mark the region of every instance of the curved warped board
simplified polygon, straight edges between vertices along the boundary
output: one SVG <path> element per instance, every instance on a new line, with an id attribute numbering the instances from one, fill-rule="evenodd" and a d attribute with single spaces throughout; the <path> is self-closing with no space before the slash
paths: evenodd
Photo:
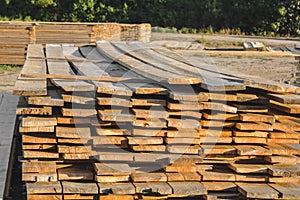
<path id="1" fill-rule="evenodd" d="M 147 48 L 146 48 L 144 44 L 139 42 L 114 42 L 113 45 L 124 52 L 125 52 L 135 58 L 155 67 L 156 67 L 162 70 L 166 70 L 172 73 L 172 72 L 183 76 L 197 77 L 195 74 L 195 68 L 191 66 L 185 64 L 161 55 L 151 49 Z"/>
<path id="2" fill-rule="evenodd" d="M 195 77 L 201 79 L 201 87 L 207 90 L 212 91 L 230 91 L 245 90 L 246 88 L 243 83 L 243 80 L 238 78 L 221 74 L 217 71 L 213 71 L 202 68 L 197 65 L 188 64 L 180 59 L 178 59 L 179 55 L 175 58 L 159 53 L 152 48 L 151 49 L 151 45 L 138 42 L 115 42 L 111 44 L 124 52 L 125 52 L 133 57 L 154 67 L 171 72 L 176 73 L 182 76 L 191 77 Z M 171 50 L 171 54 L 175 54 Z"/>
<path id="3" fill-rule="evenodd" d="M 114 47 L 110 42 L 104 41 L 98 41 L 97 44 L 97 48 L 101 53 L 115 61 L 119 63 L 128 69 L 133 71 L 146 78 L 159 82 L 167 82 L 170 84 L 199 84 L 201 81 L 201 79 L 193 77 L 182 77 L 182 76 L 175 73 L 172 73 L 166 70 L 163 70 L 147 64 L 141 61 L 130 56 Z"/>
<path id="4" fill-rule="evenodd" d="M 66 58 L 63 54 L 62 47 L 61 45 L 52 45 L 48 44 L 49 45 L 46 45 L 46 57 L 51 59 L 47 60 L 48 70 L 49 74 L 54 75 L 75 75 L 74 71 L 72 69 L 67 61 L 62 59 Z M 92 91 L 96 90 L 94 85 L 81 80 L 67 80 L 55 79 L 55 78 L 51 80 L 53 84 L 60 87 L 65 91 L 69 92 L 76 91 Z"/>

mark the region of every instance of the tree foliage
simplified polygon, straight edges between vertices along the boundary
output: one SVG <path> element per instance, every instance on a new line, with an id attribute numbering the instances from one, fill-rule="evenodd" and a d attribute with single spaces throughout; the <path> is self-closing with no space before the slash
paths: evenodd
<path id="1" fill-rule="evenodd" d="M 86 22 L 101 22 L 150 23 L 154 26 L 171 27 L 175 27 L 179 29 L 186 27 L 196 29 L 209 29 L 212 31 L 219 31 L 223 29 L 237 29 L 248 34 L 262 34 L 287 35 L 300 36 L 300 0 L 207 0 L 112 0 L 0 0 L 0 17 L 8 19 L 18 19 L 23 20 L 28 19 L 42 21 L 63 21 Z"/>

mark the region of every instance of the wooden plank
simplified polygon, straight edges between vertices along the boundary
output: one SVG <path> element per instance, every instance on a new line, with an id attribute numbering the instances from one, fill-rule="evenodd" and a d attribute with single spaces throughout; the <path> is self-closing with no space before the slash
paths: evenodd
<path id="1" fill-rule="evenodd" d="M 64 193 L 65 194 L 98 194 L 98 188 L 96 183 L 85 183 L 71 182 L 63 181 L 61 182 Z"/>
<path id="2" fill-rule="evenodd" d="M 252 114 L 248 113 L 246 114 L 239 114 L 239 117 L 241 121 L 246 122 L 263 122 L 272 124 L 275 123 L 275 117 L 271 115 Z"/>
<path id="3" fill-rule="evenodd" d="M 100 196 L 99 200 L 134 200 L 134 196 L 130 195 L 108 195 L 106 196 L 102 195 L 104 196 Z"/>
<path id="4" fill-rule="evenodd" d="M 253 165 L 249 164 L 237 164 L 231 163 L 228 167 L 238 173 L 243 173 L 241 174 L 248 173 L 267 173 L 270 166 L 271 165 L 265 165 L 251 164 Z"/>
<path id="5" fill-rule="evenodd" d="M 90 128 L 86 127 L 67 127 L 57 126 L 56 129 L 56 137 L 65 138 L 81 139 L 82 138 L 90 138 L 91 134 Z"/>
<path id="6" fill-rule="evenodd" d="M 296 104 L 284 104 L 271 100 L 270 101 L 270 107 L 280 111 L 285 112 L 291 114 L 300 114 L 300 105 Z"/>
<path id="7" fill-rule="evenodd" d="M 289 164 L 298 163 L 300 160 L 300 158 L 296 156 L 266 156 L 264 159 L 269 162 L 272 163 L 280 163 L 284 164 L 282 163 Z"/>
<path id="8" fill-rule="evenodd" d="M 51 79 L 53 83 L 59 87 L 60 87 L 65 91 L 73 92 L 74 91 L 94 91 L 95 89 L 94 85 L 92 85 L 88 83 L 81 80 L 75 80 L 77 81 L 69 80 L 61 80 L 58 78 L 54 78 L 52 79 Z M 67 61 L 59 60 L 47 60 L 47 62 L 49 74 L 54 75 L 73 75 L 75 74 L 71 68 Z M 64 58 L 64 57 L 61 45 L 51 45 L 47 44 L 46 47 L 46 54 L 47 58 L 54 58 L 52 59 L 59 58 Z"/>
<path id="9" fill-rule="evenodd" d="M 50 89 L 47 91 L 48 95 L 49 96 L 39 96 L 27 97 L 27 101 L 29 105 L 33 105 L 50 106 L 56 106 L 60 107 L 64 106 L 64 102 L 63 100 L 56 90 Z"/>
<path id="10" fill-rule="evenodd" d="M 90 181 L 94 180 L 94 173 L 91 171 L 85 166 L 79 166 L 81 165 L 74 167 L 62 168 L 57 170 L 58 179 L 61 181 L 67 181 L 78 180 L 82 181 L 87 180 L 85 181 Z"/>
<path id="11" fill-rule="evenodd" d="M 285 164 L 281 165 L 273 165 L 268 167 L 268 173 L 273 176 L 290 177 L 298 177 L 300 174 L 300 165 L 298 164 L 294 165 L 290 165 Z"/>
<path id="12" fill-rule="evenodd" d="M 128 139 L 128 144 L 131 145 L 156 145 L 163 144 L 163 138 L 159 137 L 127 137 Z"/>
<path id="13" fill-rule="evenodd" d="M 201 179 L 201 175 L 195 172 L 187 172 L 185 173 L 166 173 L 166 175 L 169 183 L 170 182 L 174 182 L 191 181 L 200 181 Z"/>
<path id="14" fill-rule="evenodd" d="M 61 108 L 62 115 L 65 117 L 85 117 L 96 116 L 97 112 L 95 109 L 89 109 L 73 108 Z"/>
<path id="15" fill-rule="evenodd" d="M 234 191 L 238 188 L 237 187 L 234 183 L 228 182 L 202 182 L 202 183 L 206 189 L 206 190 L 211 191 Z"/>
<path id="16" fill-rule="evenodd" d="M 45 135 L 44 135 L 40 133 L 36 134 L 29 134 L 31 135 L 22 134 L 22 142 L 26 144 L 26 143 L 33 144 L 56 144 L 56 139 L 54 135 L 48 133 Z"/>
<path id="17" fill-rule="evenodd" d="M 168 184 L 172 187 L 173 191 L 173 194 L 179 195 L 183 195 L 194 196 L 207 194 L 207 190 L 205 188 L 201 183 L 197 182 L 168 182 Z"/>
<path id="18" fill-rule="evenodd" d="M 261 146 L 255 145 L 237 145 L 239 146 L 235 146 L 237 150 L 238 155 L 242 155 L 242 156 L 246 155 L 250 156 L 248 155 L 272 155 L 272 152 L 268 149 Z"/>
<path id="19" fill-rule="evenodd" d="M 38 96 L 43 95 L 41 96 L 47 95 L 47 83 L 46 78 L 36 77 L 37 78 L 28 79 L 20 77 L 17 79 L 14 89 L 13 94 L 17 95 L 28 96 Z M 24 64 L 22 69 L 21 74 L 42 74 L 42 75 L 46 74 L 46 62 L 43 60 L 31 60 L 27 59 Z M 44 57 L 43 46 L 39 44 L 31 44 L 33 45 L 28 45 L 27 50 L 27 57 L 30 56 L 37 56 Z"/>
<path id="20" fill-rule="evenodd" d="M 271 199 L 275 199 L 279 198 L 279 192 L 273 189 L 273 188 L 266 184 L 259 184 L 241 183 L 236 183 L 238 187 L 239 192 L 243 194 L 246 198 L 252 198 Z"/>
<path id="21" fill-rule="evenodd" d="M 165 118 L 169 117 L 169 115 L 167 111 L 160 109 L 149 109 L 151 110 L 143 109 L 139 109 L 133 108 L 132 110 L 135 115 L 135 117 L 139 118 L 150 119 L 154 118 L 167 119 Z"/>
<path id="22" fill-rule="evenodd" d="M 291 94 L 268 94 L 269 98 L 279 103 L 284 104 L 300 104 L 300 99 L 299 95 Z"/>
<path id="23" fill-rule="evenodd" d="M 153 194 L 157 193 L 161 195 L 167 195 L 172 194 L 172 189 L 169 184 L 165 183 L 157 182 L 153 182 L 151 183 L 134 183 L 134 185 L 136 189 L 136 193 L 141 194 Z"/>
<path id="24" fill-rule="evenodd" d="M 38 151 L 34 150 L 24 150 L 23 153 L 24 158 L 28 158 L 33 159 L 39 158 L 43 159 L 44 158 L 55 159 L 59 158 L 59 154 L 55 152 Z"/>
<path id="25" fill-rule="evenodd" d="M 138 182 L 146 182 L 144 181 L 151 182 L 167 182 L 167 176 L 163 173 L 153 172 L 155 173 L 135 173 L 131 174 L 131 178 L 135 183 Z"/>
<path id="26" fill-rule="evenodd" d="M 119 200 L 123 200 L 123 196 L 125 200 L 127 199 L 131 199 L 133 200 L 133 196 L 129 196 L 130 193 L 131 195 L 135 194 L 135 188 L 133 184 L 131 183 L 98 183 L 100 190 L 100 194 L 113 194 L 115 195 L 110 195 L 106 197 L 114 197 L 111 199 Z M 118 195 L 123 195 L 121 196 L 116 196 Z M 128 196 L 125 196 L 126 195 Z M 117 198 L 118 197 L 120 198 Z"/>
<path id="27" fill-rule="evenodd" d="M 202 102 L 203 106 L 204 106 L 203 109 L 206 110 L 214 110 L 226 112 L 233 113 L 237 113 L 237 110 L 239 110 L 235 107 L 227 105 L 222 103 L 210 102 Z"/>
<path id="28" fill-rule="evenodd" d="M 117 50 L 111 43 L 103 41 L 99 41 L 98 43 L 97 41 L 97 49 L 104 55 L 116 61 L 130 70 L 133 70 L 140 75 L 158 82 L 165 81 L 171 84 L 195 84 L 200 83 L 201 80 L 198 78 L 188 78 L 190 77 L 185 78 L 178 74 L 169 72 L 152 66 L 144 63 Z M 165 76 L 161 76 L 162 73 Z"/>
<path id="29" fill-rule="evenodd" d="M 273 129 L 272 125 L 264 123 L 258 122 L 256 123 L 236 123 L 235 127 L 240 130 L 261 131 L 273 131 Z"/>
<path id="30" fill-rule="evenodd" d="M 45 127 L 56 126 L 57 124 L 57 119 L 54 117 L 35 117 L 30 116 L 26 117 L 23 117 L 22 122 L 22 127 L 38 127 L 47 126 Z"/>
<path id="31" fill-rule="evenodd" d="M 205 119 L 214 120 L 222 120 L 231 121 L 235 121 L 239 120 L 239 116 L 238 114 L 222 113 L 213 113 L 213 114 L 206 112 L 205 113 L 204 111 L 203 116 Z"/>
<path id="32" fill-rule="evenodd" d="M 49 183 L 45 182 L 43 183 L 39 182 L 35 183 L 31 183 L 27 182 L 26 184 L 27 194 L 61 194 L 62 192 L 62 188 L 59 182 L 53 182 Z"/>
<path id="33" fill-rule="evenodd" d="M 110 176 L 106 176 L 100 175 L 102 176 L 97 176 L 95 177 L 95 181 L 99 183 L 115 183 L 126 182 L 130 181 L 130 176 L 128 175 L 118 175 Z"/>
<path id="34" fill-rule="evenodd" d="M 279 183 L 275 184 L 269 184 L 269 185 L 280 193 L 280 197 L 284 199 L 299 199 L 300 193 L 300 187 L 299 183 Z"/>

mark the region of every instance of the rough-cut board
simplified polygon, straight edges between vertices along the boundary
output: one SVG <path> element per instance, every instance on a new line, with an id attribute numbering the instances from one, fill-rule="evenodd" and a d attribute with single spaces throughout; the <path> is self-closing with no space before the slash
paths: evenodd
<path id="1" fill-rule="evenodd" d="M 280 197 L 284 199 L 299 199 L 300 193 L 300 184 L 298 183 L 278 183 L 274 184 L 269 184 L 269 185 L 280 193 Z"/>
<path id="2" fill-rule="evenodd" d="M 34 78 L 28 79 L 19 77 L 17 81 L 16 82 L 13 93 L 16 95 L 29 96 L 43 96 L 47 95 L 47 80 L 44 78 Z M 22 69 L 21 74 L 46 74 L 47 71 L 46 64 L 45 60 L 35 60 L 27 59 L 24 64 Z M 28 57 L 39 57 L 44 58 L 45 56 L 43 50 L 43 46 L 41 45 L 28 45 L 27 56 Z"/>
<path id="3" fill-rule="evenodd" d="M 99 41 L 101 42 L 97 42 L 97 47 L 99 51 L 108 57 L 124 66 L 130 70 L 132 70 L 144 77 L 151 79 L 158 82 L 163 82 L 165 81 L 172 84 L 197 84 L 201 82 L 201 79 L 193 77 L 182 77 L 181 75 L 149 65 L 142 62 L 137 59 L 134 58 L 125 54 L 121 51 L 120 51 L 116 48 L 109 42 L 103 41 Z"/>
<path id="4" fill-rule="evenodd" d="M 259 184 L 241 183 L 237 183 L 238 189 L 245 197 L 250 198 L 269 199 L 275 199 L 279 198 L 279 192 L 268 185 L 266 184 Z"/>

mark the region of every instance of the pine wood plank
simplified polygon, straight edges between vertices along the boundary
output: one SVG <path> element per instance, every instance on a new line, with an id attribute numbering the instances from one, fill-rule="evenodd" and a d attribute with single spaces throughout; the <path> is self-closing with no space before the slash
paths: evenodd
<path id="1" fill-rule="evenodd" d="M 279 194 L 278 191 L 274 190 L 273 188 L 266 184 L 240 183 L 236 183 L 238 187 L 239 192 L 243 194 L 246 198 L 252 198 L 271 199 L 275 199 L 279 198 Z"/>
<path id="2" fill-rule="evenodd" d="M 61 182 L 64 193 L 65 194 L 98 194 L 98 188 L 96 183 L 83 183 L 73 182 L 63 181 Z"/>
<path id="3" fill-rule="evenodd" d="M 27 190 L 27 194 L 61 194 L 62 192 L 62 188 L 59 182 L 46 183 L 48 182 L 42 183 L 39 182 L 35 183 L 31 183 L 27 182 L 26 185 Z"/>
<path id="4" fill-rule="evenodd" d="M 113 195 L 108 195 L 107 197 L 112 197 L 112 199 L 119 200 L 123 200 L 124 197 L 124 200 L 128 199 L 132 200 L 134 199 L 133 196 L 129 196 L 130 193 L 131 195 L 135 194 L 135 188 L 133 184 L 131 183 L 98 183 L 100 190 L 100 194 L 115 194 Z M 107 199 L 109 198 L 105 198 Z M 100 198 L 101 200 L 101 197 Z"/>
<path id="5" fill-rule="evenodd" d="M 194 196 L 207 194 L 207 191 L 203 185 L 204 184 L 202 184 L 198 182 L 168 182 L 168 184 L 172 187 L 173 191 L 173 194 L 180 195 L 185 195 Z"/>

